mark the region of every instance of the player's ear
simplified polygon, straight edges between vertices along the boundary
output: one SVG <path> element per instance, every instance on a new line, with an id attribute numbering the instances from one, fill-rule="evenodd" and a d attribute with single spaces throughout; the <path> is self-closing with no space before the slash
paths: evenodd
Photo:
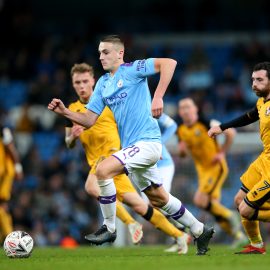
<path id="1" fill-rule="evenodd" d="M 124 49 L 120 49 L 118 53 L 118 59 L 123 59 L 124 55 Z"/>

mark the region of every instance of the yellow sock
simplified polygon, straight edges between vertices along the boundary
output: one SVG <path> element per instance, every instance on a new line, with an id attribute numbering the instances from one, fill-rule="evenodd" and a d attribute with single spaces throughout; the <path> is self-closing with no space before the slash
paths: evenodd
<path id="1" fill-rule="evenodd" d="M 225 220 L 217 220 L 217 222 L 222 229 L 227 233 L 230 235 L 233 235 L 233 231 L 231 225 L 229 221 L 224 219 Z"/>
<path id="2" fill-rule="evenodd" d="M 124 223 L 128 225 L 128 224 L 132 223 L 136 222 L 135 221 L 125 208 L 122 204 L 122 203 L 117 200 L 116 203 L 116 216 Z"/>
<path id="3" fill-rule="evenodd" d="M 164 215 L 156 209 L 153 209 L 153 214 L 149 221 L 152 224 L 158 229 L 162 231 L 168 235 L 173 237 L 175 238 L 183 235 L 184 233 L 176 228 L 174 225 L 172 225 Z"/>
<path id="4" fill-rule="evenodd" d="M 242 217 L 241 216 L 241 221 L 245 231 L 252 245 L 253 244 L 259 244 L 263 242 L 262 239 L 259 226 L 259 221 L 257 220 L 248 220 Z"/>
<path id="5" fill-rule="evenodd" d="M 211 205 L 210 212 L 215 216 L 220 217 L 224 219 L 227 219 L 231 217 L 232 215 L 232 211 L 221 204 L 220 202 L 216 201 L 211 201 Z"/>
<path id="6" fill-rule="evenodd" d="M 12 224 L 12 220 L 11 216 L 4 208 L 0 207 L 0 227 L 1 235 L 2 237 L 6 237 L 8 234 L 12 232 L 13 228 Z"/>

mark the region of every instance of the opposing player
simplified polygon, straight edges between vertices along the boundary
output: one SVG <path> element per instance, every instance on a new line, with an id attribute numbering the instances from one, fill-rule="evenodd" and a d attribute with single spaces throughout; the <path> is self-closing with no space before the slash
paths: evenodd
<path id="1" fill-rule="evenodd" d="M 99 46 L 100 60 L 104 70 L 109 71 L 99 79 L 89 103 L 86 105 L 87 111 L 83 113 L 73 112 L 66 108 L 62 101 L 58 99 L 53 99 L 48 106 L 49 109 L 87 128 L 91 128 L 107 105 L 112 110 L 119 132 L 121 143 L 123 148 L 99 163 L 96 169 L 96 174 L 100 191 L 99 200 L 104 219 L 104 225 L 96 232 L 85 237 L 92 243 L 97 244 L 114 241 L 116 237 L 115 223 L 116 199 L 116 189 L 112 178 L 125 172 L 129 175 L 138 188 L 145 193 L 154 207 L 160 208 L 177 221 L 189 227 L 197 242 L 197 255 L 207 254 L 209 242 L 214 232 L 214 228 L 209 228 L 195 218 L 183 205 L 177 198 L 166 192 L 162 186 L 162 182 L 159 176 L 156 163 L 160 159 L 161 153 L 160 131 L 157 122 L 153 117 L 159 118 L 163 111 L 163 96 L 173 75 L 176 64 L 176 60 L 165 58 L 152 58 L 144 60 L 137 60 L 132 63 L 124 63 L 124 44 L 118 36 L 107 36 L 101 40 Z M 146 78 L 160 71 L 160 79 L 151 104 L 151 98 Z"/>
<path id="2" fill-rule="evenodd" d="M 66 129 L 66 145 L 71 148 L 75 145 L 76 140 L 80 139 L 84 148 L 87 159 L 91 169 L 87 178 L 85 186 L 87 193 L 99 199 L 100 191 L 95 174 L 95 170 L 98 162 L 116 152 L 120 150 L 120 140 L 117 127 L 112 113 L 110 109 L 106 107 L 92 128 L 85 130 L 81 125 L 71 123 Z M 121 204 L 123 202 L 132 208 L 136 212 L 162 231 L 167 234 L 175 238 L 177 245 L 177 253 L 182 254 L 187 253 L 188 249 L 186 241 L 186 235 L 182 232 L 178 230 L 171 224 L 167 220 L 159 211 L 150 206 L 148 206 L 138 194 L 128 178 L 124 173 L 114 177 L 117 198 L 116 203 L 116 211 L 117 217 L 127 224 L 134 244 L 138 243 L 141 239 L 143 235 L 142 229 L 142 225 L 135 221 Z M 76 102 L 72 103 L 69 107 L 70 111 L 81 112 L 87 111 L 85 107 L 93 93 L 93 87 L 95 82 L 94 77 L 94 71 L 92 67 L 85 63 L 73 65 L 71 72 L 71 76 L 74 89 L 79 98 Z"/>
<path id="3" fill-rule="evenodd" d="M 238 243 L 245 243 L 245 237 L 240 228 L 240 222 L 237 216 L 220 202 L 222 187 L 228 175 L 228 168 L 225 156 L 233 141 L 235 130 L 233 129 L 228 129 L 225 133 L 225 139 L 223 145 L 220 145 L 209 137 L 207 133 L 210 126 L 219 124 L 216 120 L 207 121 L 199 117 L 198 108 L 191 98 L 185 98 L 179 101 L 179 115 L 183 122 L 179 125 L 177 133 L 179 140 L 179 148 L 180 156 L 186 156 L 189 151 L 194 161 L 198 177 L 198 188 L 193 199 L 196 206 L 209 212 L 215 219 L 222 229 L 234 238 L 234 246 Z"/>
<path id="4" fill-rule="evenodd" d="M 236 254 L 266 254 L 266 249 L 261 236 L 259 225 L 259 221 L 270 222 L 270 206 L 269 202 L 270 194 L 270 136 L 269 138 L 270 130 L 270 62 L 262 62 L 254 66 L 252 74 L 252 88 L 255 93 L 259 97 L 255 108 L 249 112 L 229 122 L 211 128 L 208 132 L 209 136 L 213 138 L 232 127 L 239 127 L 247 125 L 259 120 L 260 122 L 260 136 L 264 147 L 263 151 L 255 161 L 251 163 L 251 164 L 247 170 L 241 177 L 242 186 L 235 197 L 235 203 L 242 218 L 242 224 L 251 243 L 242 250 Z"/>
<path id="5" fill-rule="evenodd" d="M 8 209 L 8 201 L 10 200 L 13 182 L 14 179 L 21 180 L 23 179 L 23 170 L 17 150 L 14 143 L 13 136 L 11 130 L 7 127 L 0 126 L 0 187 L 0 242 L 2 242 L 9 233 L 13 231 L 12 217 L 11 216 Z"/>

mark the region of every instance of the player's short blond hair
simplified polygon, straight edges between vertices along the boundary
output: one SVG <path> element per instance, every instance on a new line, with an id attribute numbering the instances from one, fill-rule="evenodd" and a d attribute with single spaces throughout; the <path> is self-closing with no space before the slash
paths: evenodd
<path id="1" fill-rule="evenodd" d="M 92 76 L 94 76 L 94 71 L 93 67 L 89 65 L 86 63 L 81 63 L 77 64 L 74 64 L 72 68 L 71 69 L 71 73 L 70 71 L 71 77 L 76 73 L 83 73 L 87 72 Z"/>

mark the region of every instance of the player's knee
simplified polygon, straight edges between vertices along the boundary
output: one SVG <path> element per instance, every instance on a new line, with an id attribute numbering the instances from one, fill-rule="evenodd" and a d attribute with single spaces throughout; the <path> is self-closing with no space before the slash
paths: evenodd
<path id="1" fill-rule="evenodd" d="M 109 178 L 106 170 L 99 164 L 96 169 L 96 175 L 97 179 L 101 179 L 104 180 Z"/>
<path id="2" fill-rule="evenodd" d="M 239 207 L 238 210 L 239 208 L 239 212 L 242 217 L 249 220 L 252 220 L 255 212 L 257 210 L 253 209 L 252 209 L 248 207 L 244 207 L 246 206 L 242 203 Z"/>
<path id="3" fill-rule="evenodd" d="M 202 209 L 206 209 L 208 205 L 208 202 L 205 202 L 199 198 L 195 196 L 193 200 L 193 201 L 195 205 L 196 206 Z"/>
<path id="4" fill-rule="evenodd" d="M 237 209 L 238 207 L 239 209 L 240 204 L 242 201 L 243 200 L 242 197 L 241 197 L 237 195 L 234 197 L 234 203 Z"/>
<path id="5" fill-rule="evenodd" d="M 85 185 L 85 190 L 87 193 L 88 194 L 91 196 L 95 196 L 93 197 L 98 198 L 99 194 L 99 191 L 92 185 L 86 182 Z"/>

